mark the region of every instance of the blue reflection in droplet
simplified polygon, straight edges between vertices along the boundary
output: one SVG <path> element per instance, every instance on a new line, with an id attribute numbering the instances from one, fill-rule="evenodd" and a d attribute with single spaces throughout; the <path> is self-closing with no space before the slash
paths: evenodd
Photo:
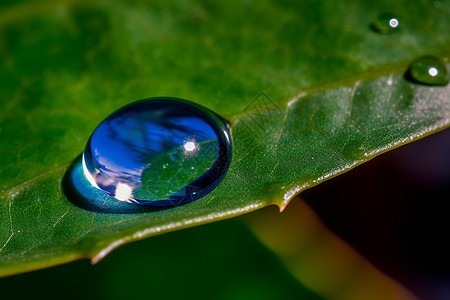
<path id="1" fill-rule="evenodd" d="M 105 119 L 94 131 L 88 142 L 82 158 L 83 169 L 86 177 L 93 186 L 121 201 L 144 205 L 167 206 L 183 204 L 207 195 L 224 177 L 228 169 L 231 157 L 231 145 L 226 122 L 210 110 L 185 100 L 170 98 L 153 98 L 132 103 L 118 110 Z"/>

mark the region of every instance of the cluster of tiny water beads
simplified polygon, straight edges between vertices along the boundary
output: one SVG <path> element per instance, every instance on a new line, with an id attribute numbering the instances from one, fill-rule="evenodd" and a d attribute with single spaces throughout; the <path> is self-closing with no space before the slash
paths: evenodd
<path id="1" fill-rule="evenodd" d="M 193 201 L 211 192 L 224 177 L 228 169 L 231 157 L 231 145 L 228 130 L 224 120 L 212 111 L 185 100 L 172 98 L 154 98 L 136 102 L 122 108 L 110 115 L 96 128 L 88 142 L 82 158 L 82 163 L 85 176 L 94 188 L 97 188 L 120 201 L 143 205 L 166 206 L 178 205 Z"/>

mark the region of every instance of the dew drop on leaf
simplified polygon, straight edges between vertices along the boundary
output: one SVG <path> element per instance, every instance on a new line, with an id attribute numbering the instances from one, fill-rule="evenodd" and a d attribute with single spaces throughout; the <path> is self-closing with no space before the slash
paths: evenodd
<path id="1" fill-rule="evenodd" d="M 227 122 L 209 109 L 185 100 L 173 98 L 152 98 L 132 103 L 114 112 L 99 124 L 89 139 L 82 157 L 82 163 L 85 176 L 93 186 L 120 201 L 137 204 L 159 206 L 170 206 L 184 204 L 198 199 L 206 195 L 214 189 L 224 177 L 229 167 L 231 156 L 231 144 Z"/>
<path id="2" fill-rule="evenodd" d="M 399 27 L 399 21 L 397 17 L 391 13 L 385 12 L 386 13 L 381 13 L 375 20 L 372 24 L 372 28 L 376 31 L 383 34 L 389 34 L 395 32 Z"/>
<path id="3" fill-rule="evenodd" d="M 413 61 L 408 70 L 408 77 L 414 81 L 424 84 L 429 85 L 447 85 L 449 82 L 448 73 L 445 64 L 438 57 L 428 55 L 420 57 Z"/>

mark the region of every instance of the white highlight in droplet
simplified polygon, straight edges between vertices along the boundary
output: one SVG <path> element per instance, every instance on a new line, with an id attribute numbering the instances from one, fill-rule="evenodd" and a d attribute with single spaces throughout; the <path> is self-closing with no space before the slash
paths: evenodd
<path id="1" fill-rule="evenodd" d="M 398 20 L 394 18 L 392 18 L 391 20 L 390 18 L 389 24 L 392 28 L 396 28 L 399 24 Z"/>
<path id="2" fill-rule="evenodd" d="M 428 69 L 428 73 L 433 77 L 437 75 L 438 73 L 437 69 L 433 67 L 432 67 Z"/>
<path id="3" fill-rule="evenodd" d="M 117 200 L 122 201 L 127 201 L 130 197 L 132 193 L 132 191 L 131 187 L 124 183 L 119 183 L 116 188 L 115 197 Z"/>
<path id="4" fill-rule="evenodd" d="M 83 152 L 82 159 L 82 165 L 84 174 L 87 179 L 91 185 L 99 189 L 100 189 L 99 187 L 92 176 L 91 175 L 87 168 L 85 160 L 85 156 Z"/>
<path id="5" fill-rule="evenodd" d="M 193 141 L 188 141 L 183 145 L 184 149 L 186 152 L 190 152 L 196 149 L 196 143 Z"/>

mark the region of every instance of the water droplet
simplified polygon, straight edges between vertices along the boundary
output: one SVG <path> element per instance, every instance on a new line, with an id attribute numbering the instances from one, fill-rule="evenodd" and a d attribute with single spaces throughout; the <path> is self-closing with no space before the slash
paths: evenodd
<path id="1" fill-rule="evenodd" d="M 228 169 L 231 157 L 231 145 L 227 123 L 215 113 L 206 108 L 185 100 L 170 98 L 152 98 L 132 103 L 114 112 L 98 125 L 88 141 L 82 159 L 84 174 L 92 185 L 120 201 L 146 205 L 163 206 L 179 205 L 196 200 L 211 192 L 224 177 Z"/>
<path id="2" fill-rule="evenodd" d="M 380 14 L 372 24 L 372 28 L 378 32 L 384 34 L 389 34 L 394 32 L 398 29 L 399 25 L 399 21 L 396 17 L 396 16 L 391 13 L 386 12 L 381 14 Z"/>
<path id="3" fill-rule="evenodd" d="M 420 57 L 413 62 L 410 66 L 408 70 L 407 76 L 414 81 L 424 84 L 429 85 L 447 85 L 449 82 L 448 73 L 445 65 L 438 57 L 428 55 Z"/>

